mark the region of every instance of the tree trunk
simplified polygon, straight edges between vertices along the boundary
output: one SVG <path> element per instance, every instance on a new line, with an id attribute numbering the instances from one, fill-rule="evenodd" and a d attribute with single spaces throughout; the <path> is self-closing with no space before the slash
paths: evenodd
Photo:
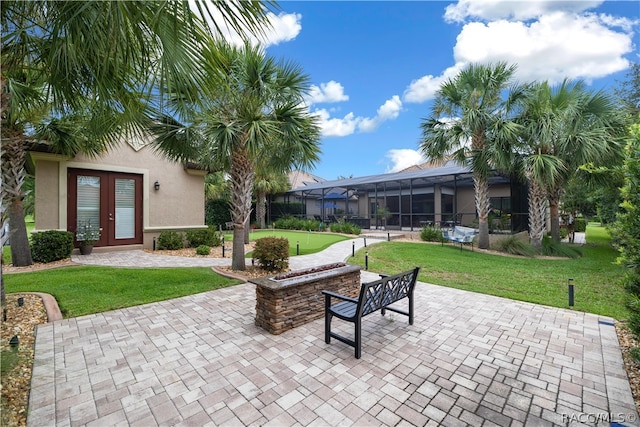
<path id="1" fill-rule="evenodd" d="M 256 195 L 256 215 L 259 226 L 262 229 L 266 228 L 266 192 L 262 191 L 258 191 Z"/>
<path id="2" fill-rule="evenodd" d="M 15 266 L 28 266 L 33 264 L 25 223 L 23 205 L 21 200 L 14 199 L 8 208 L 8 212 L 10 236 L 10 243 L 12 258 L 12 264 Z"/>
<path id="3" fill-rule="evenodd" d="M 33 264 L 26 228 L 23 205 L 24 194 L 22 188 L 26 173 L 24 169 L 26 154 L 26 143 L 22 137 L 7 138 L 7 129 L 3 133 L 4 140 L 2 150 L 2 186 L 1 197 L 6 206 L 9 222 L 9 235 L 13 266 L 28 266 Z"/>
<path id="4" fill-rule="evenodd" d="M 231 216 L 233 224 L 232 268 L 232 270 L 246 270 L 244 247 L 245 229 L 249 221 L 251 206 L 251 198 L 254 173 L 248 152 L 242 147 L 232 153 L 230 173 L 231 189 Z"/>
<path id="5" fill-rule="evenodd" d="M 474 174 L 473 178 L 475 187 L 475 202 L 479 220 L 479 224 L 478 247 L 482 249 L 488 249 L 490 245 L 489 236 L 488 216 L 490 204 L 488 192 L 489 190 L 488 185 L 488 181 L 486 177 L 478 176 Z"/>
<path id="6" fill-rule="evenodd" d="M 550 214 L 551 232 L 552 239 L 556 242 L 560 242 L 560 220 L 559 207 L 562 190 L 559 188 L 555 188 L 550 191 L 548 197 Z"/>
<path id="7" fill-rule="evenodd" d="M 546 202 L 545 193 L 541 186 L 533 180 L 529 178 L 529 233 L 531 244 L 536 251 L 540 254 L 542 251 L 542 239 L 545 231 L 546 213 Z"/>
<path id="8" fill-rule="evenodd" d="M 245 245 L 250 243 L 250 229 L 251 231 L 250 224 L 250 219 L 248 218 L 245 224 L 244 241 L 244 243 Z"/>

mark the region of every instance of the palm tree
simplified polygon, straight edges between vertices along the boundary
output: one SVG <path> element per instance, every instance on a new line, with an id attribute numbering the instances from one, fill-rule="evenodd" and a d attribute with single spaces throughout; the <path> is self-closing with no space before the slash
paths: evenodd
<path id="1" fill-rule="evenodd" d="M 540 250 L 545 227 L 547 202 L 550 216 L 552 236 L 556 241 L 560 241 L 559 222 L 559 207 L 565 184 L 576 172 L 580 166 L 587 164 L 597 165 L 607 163 L 619 154 L 615 110 L 610 98 L 602 92 L 592 93 L 586 90 L 583 82 L 571 82 L 566 80 L 561 84 L 554 88 L 546 82 L 533 83 L 527 90 L 527 94 L 522 100 L 522 110 L 516 120 L 522 127 L 520 146 L 516 149 L 522 157 L 523 172 L 529 182 L 530 190 L 529 210 L 530 218 L 530 238 L 534 247 Z"/>
<path id="2" fill-rule="evenodd" d="M 4 1 L 0 10 L 0 24 L 2 28 L 2 69 L 0 81 L 3 150 L 2 155 L 3 186 L 2 195 L 10 220 L 13 261 L 16 266 L 32 264 L 22 206 L 25 156 L 31 142 L 43 140 L 35 131 L 45 122 L 53 122 L 70 114 L 82 113 L 83 117 L 94 116 L 93 125 L 84 126 L 98 133 L 83 141 L 114 141 L 123 123 L 132 123 L 138 128 L 146 122 L 148 113 L 146 99 L 150 94 L 161 95 L 164 90 L 173 91 L 178 88 L 195 98 L 196 92 L 188 89 L 203 75 L 191 66 L 200 54 L 199 46 L 207 34 L 206 26 L 191 10 L 190 1 L 151 1 L 101 2 L 89 1 L 67 2 L 42 0 L 38 1 Z M 271 3 L 263 4 L 258 1 L 214 2 L 214 9 L 221 12 L 222 20 L 241 34 L 247 31 L 258 33 L 266 23 L 265 12 Z M 211 7 L 205 2 L 196 2 L 201 18 L 208 17 L 218 27 L 218 22 L 212 18 Z M 72 141 L 62 141 L 77 152 L 91 152 L 95 147 L 84 148 L 82 138 Z M 96 126 L 96 117 L 102 118 L 100 126 Z M 89 99 L 92 107 L 87 109 Z"/>
<path id="3" fill-rule="evenodd" d="M 437 93 L 430 117 L 423 120 L 421 125 L 422 135 L 420 150 L 429 159 L 439 161 L 449 157 L 461 164 L 471 166 L 475 190 L 475 201 L 479 224 L 478 246 L 485 249 L 489 247 L 489 237 L 488 216 L 489 210 L 488 179 L 493 170 L 509 163 L 510 150 L 502 148 L 516 135 L 517 126 L 506 118 L 507 109 L 509 105 L 502 100 L 502 93 L 507 87 L 517 67 L 502 62 L 494 65 L 472 64 L 461 71 L 458 75 L 442 84 Z"/>
<path id="4" fill-rule="evenodd" d="M 318 159 L 319 147 L 317 143 L 319 136 L 319 128 L 314 117 L 302 106 L 303 96 L 308 87 L 308 79 L 296 65 L 276 60 L 267 56 L 261 48 L 247 44 L 240 48 L 234 47 L 223 41 L 219 40 L 206 46 L 203 52 L 205 59 L 199 68 L 209 75 L 208 85 L 201 88 L 202 101 L 190 111 L 181 111 L 185 124 L 166 116 L 155 128 L 157 146 L 177 159 L 194 159 L 216 170 L 227 170 L 231 188 L 231 215 L 234 229 L 233 242 L 232 270 L 245 270 L 244 245 L 244 235 L 251 211 L 251 198 L 257 166 L 275 172 L 285 172 L 293 166 L 310 167 Z"/>

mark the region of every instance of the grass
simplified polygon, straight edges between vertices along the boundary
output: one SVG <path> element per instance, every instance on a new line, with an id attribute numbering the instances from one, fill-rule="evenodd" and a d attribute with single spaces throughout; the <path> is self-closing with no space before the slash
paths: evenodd
<path id="1" fill-rule="evenodd" d="M 628 313 L 625 304 L 625 293 L 621 281 L 626 270 L 615 262 L 618 253 L 608 245 L 610 240 L 606 229 L 600 226 L 589 226 L 587 230 L 587 244 L 583 249 L 583 257 L 574 259 L 555 259 L 512 257 L 460 250 L 459 246 L 449 245 L 395 242 L 385 242 L 368 247 L 369 269 L 376 272 L 391 274 L 421 266 L 420 280 L 429 283 L 561 308 L 568 308 L 568 279 L 572 277 L 575 288 L 575 304 L 573 309 L 612 317 L 619 320 L 627 319 Z M 365 251 L 361 250 L 348 262 L 365 266 Z"/>
<path id="2" fill-rule="evenodd" d="M 321 233 L 301 231 L 277 230 L 258 230 L 250 232 L 250 240 L 254 241 L 260 238 L 267 237 L 287 238 L 289 242 L 289 256 L 296 256 L 299 244 L 299 255 L 304 255 L 316 253 L 321 251 L 340 241 L 346 240 L 350 238 L 343 235 L 328 233 Z M 251 258 L 251 252 L 246 255 Z M 229 239 L 226 235 L 224 239 Z"/>
<path id="3" fill-rule="evenodd" d="M 33 291 L 48 293 L 56 298 L 64 317 L 74 317 L 143 304 L 165 300 L 213 290 L 237 284 L 239 281 L 226 278 L 215 273 L 208 268 L 147 268 L 143 269 L 78 266 L 35 272 L 4 275 L 6 293 Z"/>

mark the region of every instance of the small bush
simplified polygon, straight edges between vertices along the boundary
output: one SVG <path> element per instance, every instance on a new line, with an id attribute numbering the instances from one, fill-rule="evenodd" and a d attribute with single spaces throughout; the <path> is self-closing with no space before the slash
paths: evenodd
<path id="1" fill-rule="evenodd" d="M 189 247 L 198 247 L 204 245 L 211 247 L 217 246 L 221 246 L 221 238 L 219 234 L 212 225 L 206 229 L 192 229 L 186 231 L 186 239 Z"/>
<path id="2" fill-rule="evenodd" d="M 442 242 L 443 240 L 442 230 L 440 228 L 432 226 L 426 226 L 421 229 L 420 236 L 421 240 L 431 242 Z"/>
<path id="3" fill-rule="evenodd" d="M 579 232 L 585 232 L 586 230 L 587 222 L 585 218 L 576 218 L 574 221 L 574 231 Z"/>
<path id="4" fill-rule="evenodd" d="M 31 252 L 33 261 L 45 263 L 56 261 L 70 257 L 73 247 L 74 234 L 71 232 L 53 230 L 38 232 L 31 234 Z"/>
<path id="5" fill-rule="evenodd" d="M 211 249 L 209 246 L 205 245 L 199 245 L 196 249 L 196 254 L 205 256 L 210 254 Z"/>
<path id="6" fill-rule="evenodd" d="M 512 235 L 507 237 L 497 240 L 494 246 L 495 250 L 506 253 L 516 255 L 531 257 L 535 256 L 536 252 L 531 245 L 524 241 L 520 238 L 515 235 Z"/>
<path id="7" fill-rule="evenodd" d="M 339 233 L 356 235 L 360 235 L 361 229 L 358 225 L 352 223 L 346 222 L 339 222 L 330 224 L 330 229 L 332 232 Z"/>
<path id="8" fill-rule="evenodd" d="M 157 246 L 159 250 L 175 250 L 184 248 L 183 238 L 182 234 L 175 231 L 162 231 L 159 236 L 157 240 Z"/>
<path id="9" fill-rule="evenodd" d="M 265 237 L 256 240 L 255 248 L 253 252 L 253 258 L 257 259 L 263 269 L 271 272 L 283 271 L 288 268 L 289 252 L 289 240 L 285 238 Z"/>

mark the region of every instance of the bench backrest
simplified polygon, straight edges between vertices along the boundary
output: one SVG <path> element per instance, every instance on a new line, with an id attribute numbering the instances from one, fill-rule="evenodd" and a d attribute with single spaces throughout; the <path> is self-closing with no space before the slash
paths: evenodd
<path id="1" fill-rule="evenodd" d="M 461 237 L 470 236 L 475 236 L 478 232 L 474 229 L 469 227 L 459 226 L 455 226 L 453 232 L 454 236 L 463 236 Z"/>
<path id="2" fill-rule="evenodd" d="M 363 284 L 361 290 L 358 301 L 357 316 L 363 317 L 401 299 L 412 295 L 420 268 L 419 266 L 414 269 L 372 282 Z"/>

